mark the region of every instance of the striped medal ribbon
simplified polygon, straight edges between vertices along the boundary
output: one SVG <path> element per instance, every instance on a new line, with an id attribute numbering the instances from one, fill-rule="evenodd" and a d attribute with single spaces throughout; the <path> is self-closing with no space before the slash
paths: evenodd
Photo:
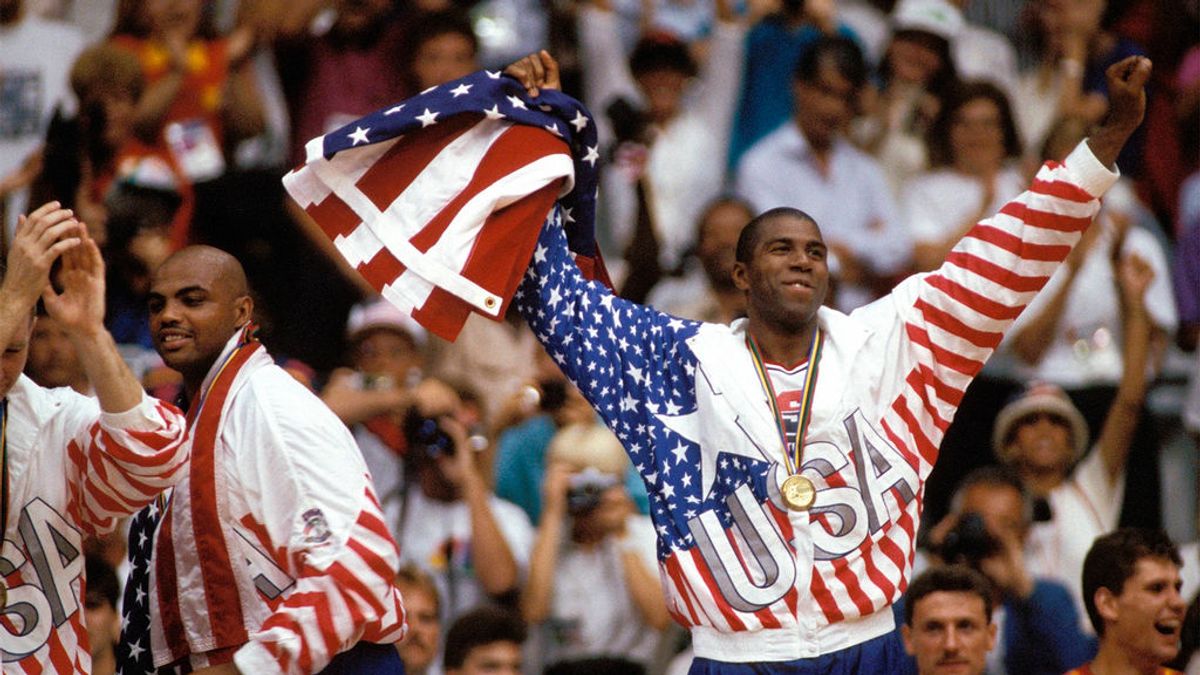
<path id="1" fill-rule="evenodd" d="M 789 474 L 780 487 L 782 498 L 788 509 L 795 511 L 808 511 L 816 500 L 816 490 L 812 481 L 800 473 L 802 462 L 803 444 L 811 419 L 812 406 L 815 395 L 819 361 L 822 353 L 824 337 L 819 325 L 815 331 L 808 355 L 808 366 L 801 396 L 800 417 L 793 444 L 793 452 L 788 451 L 788 436 L 785 422 L 777 400 L 774 388 L 757 343 L 747 331 L 746 341 L 760 384 L 766 393 L 781 438 L 784 461 Z"/>
<path id="2" fill-rule="evenodd" d="M 5 398 L 0 404 L 0 546 L 2 546 L 6 536 L 6 532 L 8 516 L 9 494 L 9 475 L 7 459 L 7 408 L 8 402 Z M 7 582 L 0 575 L 0 611 L 7 607 Z"/>

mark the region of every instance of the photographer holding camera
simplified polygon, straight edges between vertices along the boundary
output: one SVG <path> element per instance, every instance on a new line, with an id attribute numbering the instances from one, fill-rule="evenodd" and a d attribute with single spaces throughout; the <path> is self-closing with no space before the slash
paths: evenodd
<path id="1" fill-rule="evenodd" d="M 530 521 L 519 507 L 494 495 L 478 457 L 482 449 L 468 433 L 466 408 L 457 397 L 437 403 L 422 400 L 408 410 L 402 425 L 407 446 L 400 526 L 396 536 L 401 552 L 401 562 L 413 562 L 435 579 L 441 599 L 441 624 L 448 625 L 461 614 L 489 601 L 510 606 L 516 599 L 527 564 L 533 533 Z"/>
<path id="2" fill-rule="evenodd" d="M 1069 591 L 1061 583 L 1030 575 L 1025 565 L 1025 544 L 1033 518 L 1033 503 L 1019 476 L 1007 468 L 983 467 L 965 477 L 952 500 L 950 513 L 930 531 L 926 548 L 947 564 L 964 564 L 984 574 L 995 587 L 994 604 L 999 611 L 1000 637 L 997 647 L 989 654 L 989 673 L 1058 674 L 1085 663 L 1095 653 L 1096 641 L 1082 632 L 1078 614 Z"/>
<path id="3" fill-rule="evenodd" d="M 549 464 L 543 486 L 543 506 L 526 585 L 520 601 L 523 618 L 531 625 L 538 625 L 538 645 L 544 666 L 594 657 L 620 657 L 646 667 L 670 619 L 655 570 L 656 560 L 655 535 L 649 518 L 638 514 L 623 482 L 628 462 L 618 439 L 606 427 L 594 424 L 567 426 L 557 433 L 549 446 Z"/>

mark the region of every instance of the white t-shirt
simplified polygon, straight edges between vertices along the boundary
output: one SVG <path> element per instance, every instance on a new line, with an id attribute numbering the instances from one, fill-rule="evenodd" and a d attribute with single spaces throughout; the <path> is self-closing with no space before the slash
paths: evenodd
<path id="1" fill-rule="evenodd" d="M 978 212 L 984 193 L 983 185 L 979 180 L 946 167 L 923 174 L 906 183 L 900 197 L 901 213 L 915 243 L 939 243 L 960 230 L 965 222 Z M 986 209 L 989 214 L 998 212 L 1003 205 L 1023 191 L 1027 182 L 1015 168 L 1007 167 L 997 174 L 993 199 Z"/>
<path id="2" fill-rule="evenodd" d="M 1028 571 L 1032 576 L 1050 579 L 1061 583 L 1070 591 L 1078 609 L 1082 625 L 1087 633 L 1093 633 L 1084 605 L 1081 576 L 1084 559 L 1094 540 L 1116 528 L 1124 498 L 1124 475 L 1119 475 L 1114 481 L 1110 481 L 1100 453 L 1093 448 L 1076 467 L 1068 479 L 1051 491 L 1048 498 L 1052 516 L 1051 521 L 1034 524 L 1027 539 L 1025 554 Z"/>
<path id="3" fill-rule="evenodd" d="M 562 544 L 555 574 L 550 616 L 539 628 L 542 644 L 542 663 L 548 665 L 564 660 L 601 656 L 623 657 L 647 666 L 662 635 L 644 622 L 631 596 L 622 565 L 620 547 L 609 538 L 588 551 L 566 541 Z M 645 564 L 648 572 L 657 576 L 656 538 L 651 521 L 647 516 L 633 515 L 627 521 L 627 540 Z"/>
<path id="4" fill-rule="evenodd" d="M 409 490 L 401 531 L 398 536 L 402 564 L 411 561 L 434 577 L 441 599 L 441 625 L 448 627 L 455 617 L 486 602 L 489 598 L 477 578 L 471 556 L 472 532 L 468 505 L 462 501 L 446 503 L 430 499 L 415 485 Z M 523 578 L 527 570 L 534 532 L 527 515 L 518 506 L 492 495 L 490 499 L 491 511 Z"/>
<path id="5" fill-rule="evenodd" d="M 1067 390 L 1093 385 L 1117 385 L 1123 372 L 1120 299 L 1111 253 L 1115 238 L 1114 224 L 1103 210 L 1093 226 L 1103 228 L 1077 273 L 1070 290 L 1053 338 L 1035 367 L 1014 358 L 1017 379 L 1053 382 Z M 1179 322 L 1171 285 L 1170 267 L 1162 246 L 1152 233 L 1134 224 L 1127 229 L 1121 251 L 1122 255 L 1136 253 L 1150 265 L 1155 275 L 1146 292 L 1145 305 L 1152 324 L 1171 334 Z M 1043 311 L 1066 279 L 1067 267 L 1062 265 L 1016 321 L 1005 337 L 1007 342 Z"/>

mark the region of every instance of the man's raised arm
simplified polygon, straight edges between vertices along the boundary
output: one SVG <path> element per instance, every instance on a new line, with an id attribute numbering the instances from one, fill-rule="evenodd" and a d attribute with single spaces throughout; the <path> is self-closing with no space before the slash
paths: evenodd
<path id="1" fill-rule="evenodd" d="M 1141 56 L 1131 56 L 1109 67 L 1106 72 L 1109 95 L 1109 110 L 1101 126 L 1088 138 L 1087 143 L 1092 152 L 1103 165 L 1110 168 L 1114 167 L 1117 156 L 1129 138 L 1141 123 L 1145 113 L 1146 103 L 1145 86 L 1151 74 L 1152 64 L 1148 58 Z"/>

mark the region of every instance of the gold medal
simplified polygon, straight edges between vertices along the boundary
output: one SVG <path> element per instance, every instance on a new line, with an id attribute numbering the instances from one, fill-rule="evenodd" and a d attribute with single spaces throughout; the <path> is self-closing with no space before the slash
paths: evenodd
<path id="1" fill-rule="evenodd" d="M 781 487 L 781 496 L 788 509 L 795 511 L 806 511 L 815 503 L 816 489 L 811 480 L 801 474 L 792 474 L 784 481 Z"/>

